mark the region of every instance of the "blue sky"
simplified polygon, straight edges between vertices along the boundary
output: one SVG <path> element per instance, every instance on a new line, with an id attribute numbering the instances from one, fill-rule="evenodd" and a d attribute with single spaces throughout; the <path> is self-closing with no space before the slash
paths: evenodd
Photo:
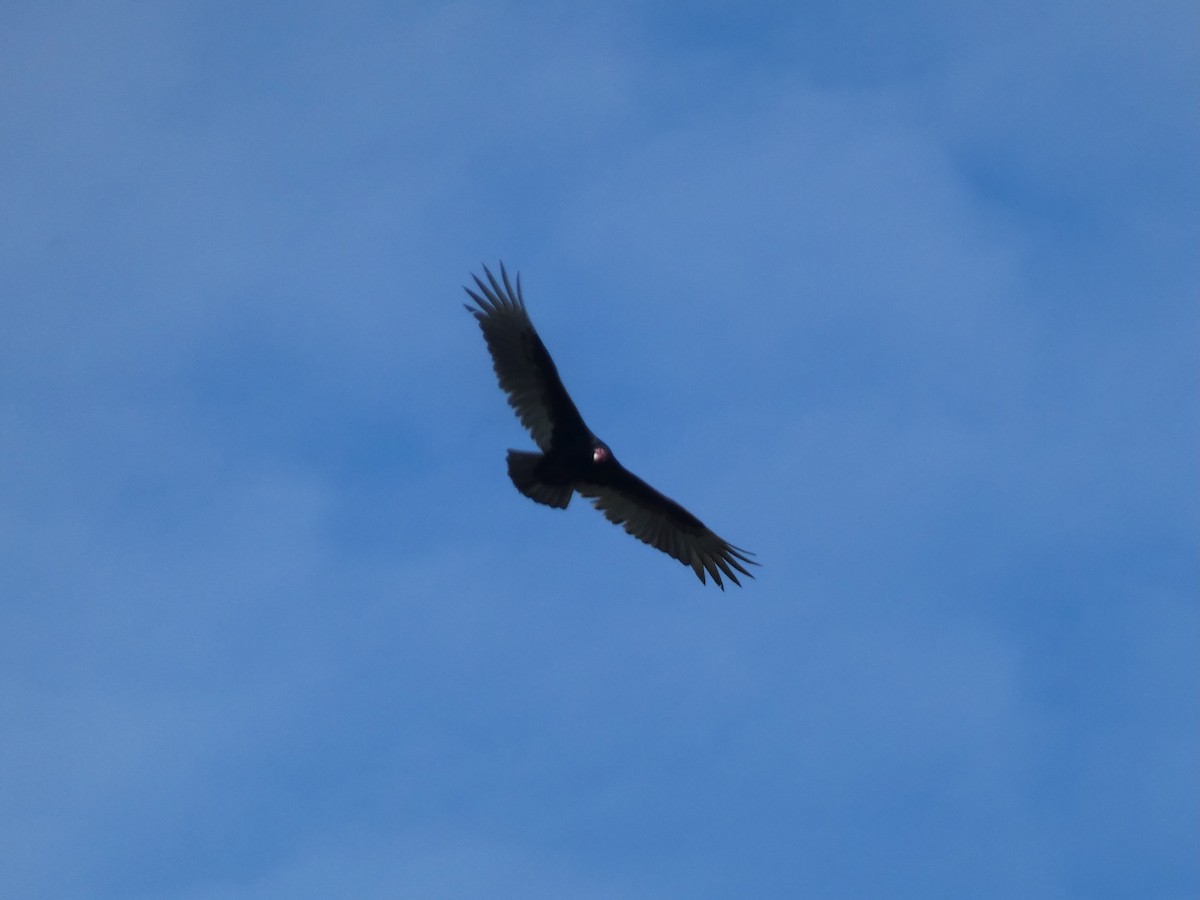
<path id="1" fill-rule="evenodd" d="M 1198 236 L 1198 10 L 1180 3 L 772 3 L 454 4 L 10 3 L 0 18 L 0 303 L 0 572 L 0 834 L 3 896 L 249 900 L 268 898 L 1194 897 L 1198 888 Z M 532 445 L 503 400 L 460 286 L 499 258 L 521 273 L 531 314 L 587 420 L 628 466 L 764 562 L 757 581 L 722 594 L 609 524 L 580 499 L 560 514 L 520 498 L 503 473 L 505 448 Z"/>

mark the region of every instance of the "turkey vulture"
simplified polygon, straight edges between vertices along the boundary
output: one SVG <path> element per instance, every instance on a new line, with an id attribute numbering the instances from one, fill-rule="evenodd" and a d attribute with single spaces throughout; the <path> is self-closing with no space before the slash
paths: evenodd
<path id="1" fill-rule="evenodd" d="M 473 274 L 479 292 L 464 288 L 476 305 L 464 305 L 480 324 L 502 389 L 541 452 L 507 451 L 508 474 L 518 490 L 532 500 L 556 508 L 566 508 L 574 491 L 589 499 L 611 522 L 622 525 L 629 534 L 692 567 L 702 584 L 707 572 L 723 591 L 722 574 L 740 586 L 736 572 L 753 577 L 743 564 L 759 565 L 750 558 L 754 554 L 736 547 L 720 538 L 689 512 L 622 467 L 606 444 L 590 431 L 564 387 L 551 358 L 527 314 L 518 273 L 515 292 L 502 262 L 499 282 L 484 265 L 487 282 Z"/>

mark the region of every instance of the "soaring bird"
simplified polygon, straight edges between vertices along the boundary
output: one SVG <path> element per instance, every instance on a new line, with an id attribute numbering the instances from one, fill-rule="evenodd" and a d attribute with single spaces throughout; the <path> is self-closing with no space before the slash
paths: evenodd
<path id="1" fill-rule="evenodd" d="M 753 577 L 744 565 L 757 565 L 750 552 L 725 542 L 688 511 L 623 467 L 606 444 L 588 428 L 562 383 L 553 360 L 536 332 L 526 309 L 518 273 L 514 289 L 502 262 L 499 281 L 484 265 L 485 280 L 472 274 L 477 290 L 464 288 L 475 305 L 464 304 L 480 325 L 502 390 L 541 452 L 507 450 L 507 471 L 517 490 L 534 501 L 555 508 L 566 508 L 575 492 L 591 500 L 609 521 L 623 526 L 626 532 L 691 567 L 703 584 L 707 573 L 723 591 L 722 574 L 740 587 L 736 572 Z"/>

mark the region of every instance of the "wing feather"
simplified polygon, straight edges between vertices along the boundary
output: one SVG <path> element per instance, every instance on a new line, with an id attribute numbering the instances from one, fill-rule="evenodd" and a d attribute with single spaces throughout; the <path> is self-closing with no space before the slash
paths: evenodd
<path id="1" fill-rule="evenodd" d="M 609 521 L 622 526 L 626 532 L 692 568 L 701 582 L 706 583 L 706 574 L 724 590 L 722 575 L 734 584 L 741 586 L 736 572 L 753 578 L 746 565 L 759 565 L 751 558 L 754 554 L 730 544 L 718 536 L 684 508 L 616 463 L 602 484 L 584 483 L 576 485 L 577 492 L 590 499 Z"/>
<path id="2" fill-rule="evenodd" d="M 500 386 L 507 394 L 509 403 L 540 449 L 548 453 L 555 441 L 555 432 L 586 433 L 586 426 L 561 381 L 554 363 L 536 331 L 526 310 L 518 274 L 514 288 L 501 262 L 499 281 L 485 265 L 486 282 L 477 275 L 472 276 L 478 290 L 463 288 L 476 305 L 464 304 L 479 323 L 489 350 Z"/>

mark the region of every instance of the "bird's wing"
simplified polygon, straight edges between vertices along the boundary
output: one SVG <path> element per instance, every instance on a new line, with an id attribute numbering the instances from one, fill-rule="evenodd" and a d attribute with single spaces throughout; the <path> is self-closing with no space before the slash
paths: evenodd
<path id="1" fill-rule="evenodd" d="M 685 509 L 616 463 L 606 476 L 604 484 L 582 483 L 575 486 L 580 494 L 593 500 L 594 505 L 613 523 L 622 525 L 628 533 L 691 567 L 703 584 L 706 571 L 723 591 L 722 573 L 735 584 L 741 586 L 735 571 L 753 577 L 744 565 L 759 565 L 751 559 L 754 554 L 734 546 L 719 537 Z"/>
<path id="2" fill-rule="evenodd" d="M 491 355 L 500 386 L 508 395 L 509 403 L 542 451 L 550 451 L 556 433 L 587 432 L 586 426 L 559 378 L 555 365 L 533 326 L 525 307 L 518 274 L 515 292 L 502 263 L 500 281 L 484 266 L 487 282 L 473 275 L 479 292 L 464 288 L 477 306 L 465 305 L 479 323 Z"/>

